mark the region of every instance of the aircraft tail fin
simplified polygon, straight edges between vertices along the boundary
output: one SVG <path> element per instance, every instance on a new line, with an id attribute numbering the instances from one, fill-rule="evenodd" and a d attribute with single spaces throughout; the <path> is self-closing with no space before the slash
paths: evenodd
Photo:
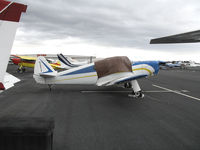
<path id="1" fill-rule="evenodd" d="M 60 59 L 61 64 L 64 64 L 65 65 L 67 69 L 80 66 L 81 65 L 78 65 L 71 63 L 70 59 L 67 57 L 66 57 L 62 54 L 57 54 L 59 61 Z"/>
<path id="2" fill-rule="evenodd" d="M 43 56 L 39 56 L 36 61 L 35 64 L 34 71 L 34 75 L 37 75 L 45 77 L 55 77 L 57 75 L 57 71 L 55 71 L 52 67 Z"/>

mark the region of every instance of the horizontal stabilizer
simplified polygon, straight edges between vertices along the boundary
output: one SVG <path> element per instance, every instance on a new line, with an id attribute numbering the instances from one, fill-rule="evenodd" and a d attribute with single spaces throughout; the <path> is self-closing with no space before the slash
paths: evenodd
<path id="1" fill-rule="evenodd" d="M 47 77 L 55 77 L 56 75 L 56 73 L 39 73 L 40 76 Z"/>
<path id="2" fill-rule="evenodd" d="M 175 43 L 173 44 L 178 43 L 193 43 L 200 42 L 200 30 L 196 30 L 198 31 L 194 31 L 180 34 L 173 35 L 159 38 L 153 39 L 150 41 L 150 44 L 168 44 Z"/>

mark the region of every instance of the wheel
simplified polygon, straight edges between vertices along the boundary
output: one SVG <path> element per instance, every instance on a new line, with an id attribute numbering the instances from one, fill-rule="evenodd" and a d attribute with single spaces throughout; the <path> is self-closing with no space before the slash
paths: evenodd
<path id="1" fill-rule="evenodd" d="M 17 72 L 19 73 L 23 73 L 22 69 L 19 69 L 18 67 Z"/>
<path id="2" fill-rule="evenodd" d="M 20 72 L 20 70 L 19 68 L 16 70 L 19 74 Z"/>
<path id="3" fill-rule="evenodd" d="M 22 68 L 22 72 L 25 72 L 26 69 L 24 68 Z"/>
<path id="4" fill-rule="evenodd" d="M 143 95 L 142 91 L 134 92 L 133 90 L 132 94 L 127 95 L 130 97 L 137 98 L 144 98 L 144 93 Z"/>
<path id="5" fill-rule="evenodd" d="M 135 93 L 135 97 L 138 98 L 143 98 L 144 97 L 144 93 L 143 95 L 142 91 L 139 91 Z"/>

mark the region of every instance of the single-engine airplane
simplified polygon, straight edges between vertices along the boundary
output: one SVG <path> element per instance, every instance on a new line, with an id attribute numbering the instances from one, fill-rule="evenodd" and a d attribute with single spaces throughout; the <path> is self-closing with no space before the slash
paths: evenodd
<path id="1" fill-rule="evenodd" d="M 13 83 L 17 82 L 19 80 L 11 81 L 12 76 L 9 76 L 7 73 L 6 75 L 6 70 L 10 54 L 14 39 L 16 32 L 20 19 L 22 13 L 25 12 L 26 12 L 27 6 L 19 3 L 11 2 L 4 0 L 0 0 L 0 42 L 1 40 L 0 49 L 0 61 L 1 59 L 0 68 L 0 90 L 5 90 L 6 88 L 5 84 L 11 84 L 9 81 Z M 10 77 L 6 78 L 7 75 Z"/>
<path id="2" fill-rule="evenodd" d="M 17 70 L 17 72 L 21 73 L 25 72 L 27 66 L 27 68 L 34 68 L 35 62 L 37 58 L 37 57 L 26 56 L 22 56 L 12 55 L 14 57 L 12 58 L 11 59 L 14 64 L 19 66 Z M 61 61 L 53 61 L 49 59 L 47 59 L 47 60 L 54 69 L 64 69 L 65 67 L 66 66 L 62 66 L 60 62 Z"/>
<path id="3" fill-rule="evenodd" d="M 154 75 L 158 73 L 159 69 L 159 61 L 149 61 L 131 62 L 128 58 L 124 56 L 120 57 L 114 57 L 108 58 L 92 63 L 84 65 L 67 70 L 60 72 L 55 71 L 46 60 L 43 56 L 39 56 L 36 61 L 34 69 L 34 74 L 33 76 L 36 82 L 42 84 L 48 84 L 51 90 L 51 85 L 58 84 L 78 84 L 104 86 L 120 85 L 126 88 L 132 88 L 132 94 L 128 95 L 137 98 L 144 96 L 138 83 L 137 80 L 138 79 Z"/>

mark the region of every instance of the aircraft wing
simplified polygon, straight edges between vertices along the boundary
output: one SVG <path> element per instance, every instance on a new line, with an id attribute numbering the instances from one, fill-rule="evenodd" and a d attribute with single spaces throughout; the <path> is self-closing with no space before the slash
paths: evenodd
<path id="1" fill-rule="evenodd" d="M 14 84 L 20 81 L 21 80 L 12 75 L 6 72 L 5 76 L 4 77 L 4 83 L 5 89 L 8 89 L 14 86 Z"/>
<path id="2" fill-rule="evenodd" d="M 36 60 L 38 58 L 29 56 L 23 56 L 13 55 L 11 56 L 17 57 L 21 59 L 28 60 Z"/>
<path id="3" fill-rule="evenodd" d="M 11 2 L 3 0 L 0 0 L 0 42 L 1 40 L 0 49 L 0 61 L 1 59 L 0 68 L 0 90 L 4 90 L 5 88 L 3 82 L 4 84 L 4 77 L 6 70 L 10 54 L 17 28 L 20 20 L 21 14 L 24 12 L 26 12 L 27 6 L 19 3 Z"/>
<path id="4" fill-rule="evenodd" d="M 111 86 L 111 85 L 123 83 L 134 80 L 148 76 L 143 74 L 144 75 L 141 75 L 137 74 L 137 75 L 131 72 L 125 72 L 123 73 L 119 73 L 113 74 L 103 77 L 99 78 L 96 84 L 98 85 L 96 86 Z"/>
<path id="5" fill-rule="evenodd" d="M 150 41 L 150 44 L 163 44 L 178 43 L 191 43 L 200 42 L 200 30 L 196 30 L 198 31 L 194 31 L 180 34 L 173 35 L 159 38 L 153 39 Z"/>

